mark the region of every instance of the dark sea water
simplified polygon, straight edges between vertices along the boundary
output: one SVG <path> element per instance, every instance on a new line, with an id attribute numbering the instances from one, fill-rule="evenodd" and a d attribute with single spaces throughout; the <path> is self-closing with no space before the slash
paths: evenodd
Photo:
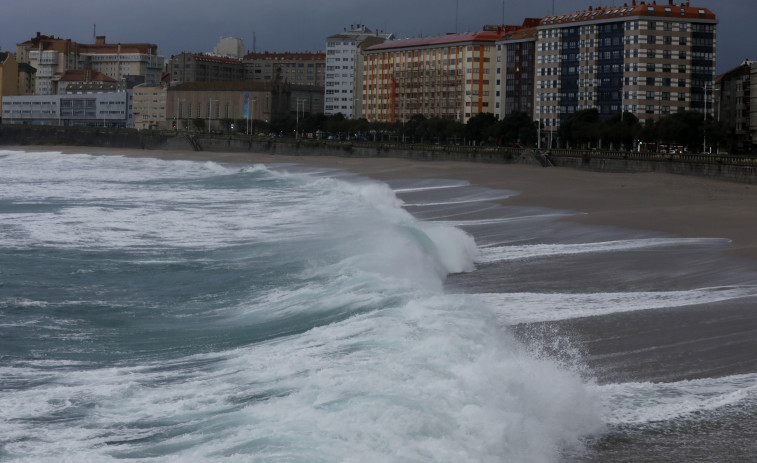
<path id="1" fill-rule="evenodd" d="M 507 206 L 506 198 L 517 192 L 488 190 L 450 179 L 407 179 L 381 183 L 338 171 L 318 171 L 293 165 L 256 166 L 99 156 L 0 151 L 0 461 L 456 462 L 755 461 L 757 426 L 757 269 L 753 263 L 724 256 L 729 243 L 716 237 L 685 239 L 645 232 L 585 226 L 561 219 L 578 212 Z"/>

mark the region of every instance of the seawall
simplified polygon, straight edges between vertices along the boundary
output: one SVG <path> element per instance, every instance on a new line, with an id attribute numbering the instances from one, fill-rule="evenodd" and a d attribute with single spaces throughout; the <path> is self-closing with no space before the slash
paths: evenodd
<path id="1" fill-rule="evenodd" d="M 602 172 L 659 172 L 684 175 L 694 175 L 741 183 L 757 184 L 757 158 L 741 156 L 667 154 L 621 151 L 552 150 L 544 155 L 529 149 L 438 145 L 412 145 L 391 143 L 339 142 L 279 138 L 175 133 L 169 132 L 138 131 L 131 129 L 25 126 L 2 125 L 0 129 L 0 146 L 43 145 L 96 146 L 152 150 L 199 150 L 213 152 L 250 152 L 302 156 L 339 156 L 360 158 L 381 157 L 401 158 L 422 161 L 444 161 L 506 163 L 523 163 L 583 169 Z"/>

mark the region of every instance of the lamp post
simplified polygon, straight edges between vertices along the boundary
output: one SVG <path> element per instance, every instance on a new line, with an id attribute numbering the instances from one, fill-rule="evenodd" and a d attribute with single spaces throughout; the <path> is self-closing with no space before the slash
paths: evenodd
<path id="1" fill-rule="evenodd" d="M 300 102 L 302 102 L 303 112 L 303 118 L 304 116 L 304 111 L 306 98 L 297 98 L 296 101 L 296 139 L 300 138 L 299 137 L 299 112 Z"/>
<path id="2" fill-rule="evenodd" d="M 708 84 L 707 86 L 706 84 L 702 87 L 704 91 L 704 114 L 703 137 L 703 154 L 706 153 L 707 149 L 706 133 L 707 127 L 706 129 L 707 113 L 707 96 Z"/>
<path id="3" fill-rule="evenodd" d="M 220 100 L 215 100 L 211 98 L 209 98 L 208 113 L 208 133 L 210 133 L 210 127 L 211 111 L 212 102 L 214 101 L 218 102 Z"/>

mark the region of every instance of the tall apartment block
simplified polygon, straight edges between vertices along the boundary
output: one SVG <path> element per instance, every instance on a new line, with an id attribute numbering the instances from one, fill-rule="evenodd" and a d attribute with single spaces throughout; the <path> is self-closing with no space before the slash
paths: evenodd
<path id="1" fill-rule="evenodd" d="M 715 113 L 712 115 L 728 129 L 730 144 L 729 152 L 751 152 L 757 138 L 757 61 L 747 61 L 717 77 L 715 87 Z"/>
<path id="2" fill-rule="evenodd" d="M 360 89 L 362 85 L 362 72 L 355 72 L 356 63 L 360 68 L 360 59 L 358 52 L 360 45 L 367 41 L 374 43 L 380 43 L 386 40 L 394 40 L 394 34 L 381 32 L 375 32 L 363 25 L 354 25 L 340 33 L 327 37 L 326 56 L 326 65 L 324 111 L 326 115 L 342 114 L 347 118 L 354 118 L 355 98 L 360 98 Z"/>
<path id="3" fill-rule="evenodd" d="M 537 26 L 541 20 L 538 19 L 526 19 L 523 28 L 506 34 L 497 41 L 497 59 L 495 93 L 495 109 L 493 113 L 501 119 L 517 111 L 524 112 L 534 119 L 534 106 L 535 78 Z"/>
<path id="4" fill-rule="evenodd" d="M 602 118 L 626 111 L 632 113 L 642 121 L 655 120 L 662 116 L 689 109 L 712 113 L 712 86 L 714 80 L 717 18 L 710 10 L 691 6 L 689 2 L 678 5 L 671 0 L 667 5 L 632 1 L 631 6 L 594 8 L 581 12 L 551 16 L 542 19 L 537 29 L 535 110 L 536 116 L 548 129 L 558 127 L 561 120 L 574 112 L 597 107 Z"/>
<path id="5" fill-rule="evenodd" d="M 482 31 L 420 38 L 397 40 L 369 47 L 364 52 L 364 78 L 362 90 L 363 113 L 368 120 L 386 122 L 405 121 L 417 114 L 433 117 L 453 119 L 465 122 L 474 115 L 487 112 L 494 113 L 497 100 L 495 93 L 496 83 L 497 41 L 507 33 L 516 30 L 521 26 L 487 26 Z"/>
<path id="6" fill-rule="evenodd" d="M 285 82 L 297 85 L 310 85 L 323 87 L 325 83 L 326 54 L 322 52 L 310 53 L 274 53 L 265 52 L 247 54 L 244 58 L 245 80 L 272 82 L 278 77 Z"/>

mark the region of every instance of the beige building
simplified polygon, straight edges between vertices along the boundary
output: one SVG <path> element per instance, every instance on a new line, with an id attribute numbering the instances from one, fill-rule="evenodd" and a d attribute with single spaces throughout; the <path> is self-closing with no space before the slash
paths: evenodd
<path id="1" fill-rule="evenodd" d="M 602 118 L 619 114 L 623 111 L 632 113 L 642 121 L 655 120 L 663 116 L 689 109 L 712 112 L 712 86 L 715 71 L 716 17 L 710 10 L 684 4 L 656 2 L 647 3 L 634 1 L 621 7 L 604 7 L 568 14 L 555 15 L 543 18 L 538 27 L 536 58 L 536 117 L 551 131 L 559 127 L 561 120 L 571 114 L 584 109 L 597 108 Z"/>
<path id="2" fill-rule="evenodd" d="M 463 122 L 480 113 L 494 112 L 496 100 L 495 95 L 497 60 L 496 42 L 509 30 L 500 26 L 492 26 L 476 32 L 390 41 L 367 48 L 364 53 L 364 67 L 362 87 L 362 115 L 370 121 L 392 122 L 409 120 L 413 115 L 422 114 L 428 117 L 455 119 Z"/>
<path id="3" fill-rule="evenodd" d="M 228 130 L 224 124 L 236 123 L 244 126 L 235 128 L 246 132 L 248 122 L 257 120 L 268 123 L 275 117 L 300 114 L 323 113 L 323 91 L 322 87 L 238 81 L 240 82 L 214 82 L 210 83 L 194 82 L 181 84 L 169 87 L 166 93 L 166 121 L 162 127 L 205 131 Z"/>
<path id="4" fill-rule="evenodd" d="M 134 128 L 141 129 L 149 129 L 166 128 L 166 123 L 169 119 L 167 100 L 167 86 L 162 84 L 155 85 L 147 84 L 143 84 L 134 87 L 132 91 L 132 111 L 134 123 Z"/>
<path id="5" fill-rule="evenodd" d="M 273 53 L 265 52 L 248 54 L 244 58 L 245 80 L 268 82 L 273 82 L 278 76 L 283 82 L 299 85 L 311 85 L 323 87 L 325 76 L 325 53 L 321 52 L 313 53 Z"/>
<path id="6" fill-rule="evenodd" d="M 18 74 L 19 76 L 18 66 L 12 53 L 6 52 L 0 52 L 0 107 L 2 104 L 2 100 L 4 96 L 13 96 L 18 95 Z"/>

